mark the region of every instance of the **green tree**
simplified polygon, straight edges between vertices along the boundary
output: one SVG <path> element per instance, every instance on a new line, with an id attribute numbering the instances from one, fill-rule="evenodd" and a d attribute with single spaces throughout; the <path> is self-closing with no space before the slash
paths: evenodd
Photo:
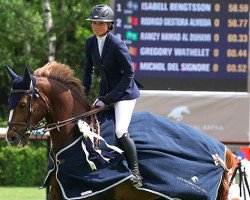
<path id="1" fill-rule="evenodd" d="M 55 60 L 66 64 L 70 66 L 76 71 L 76 74 L 80 79 L 82 75 L 82 63 L 84 62 L 83 47 L 86 37 L 92 34 L 90 23 L 85 20 L 94 5 L 109 2 L 106 0 L 55 0 L 51 1 L 47 0 L 9 0 L 11 1 L 0 0 L 0 19 L 1 23 L 0 30 L 0 120 L 7 117 L 7 105 L 8 95 L 11 84 L 10 80 L 3 66 L 5 63 L 9 66 L 18 74 L 23 74 L 24 68 L 26 65 L 32 71 L 44 65 L 48 62 L 48 58 L 49 44 L 51 36 L 55 36 L 55 41 L 53 41 L 55 46 Z M 45 15 L 48 11 L 43 7 L 44 2 L 49 3 L 50 7 L 51 16 L 53 20 L 53 26 L 50 30 L 46 30 L 46 19 Z"/>

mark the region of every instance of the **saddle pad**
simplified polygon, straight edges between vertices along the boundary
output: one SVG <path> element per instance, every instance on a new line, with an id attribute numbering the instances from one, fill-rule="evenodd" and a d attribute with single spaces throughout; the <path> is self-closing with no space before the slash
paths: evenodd
<path id="1" fill-rule="evenodd" d="M 145 190 L 159 195 L 167 199 L 178 198 L 184 200 L 215 200 L 217 195 L 223 172 L 223 168 L 215 163 L 212 156 L 217 154 L 223 161 L 225 156 L 225 146 L 221 143 L 209 136 L 185 124 L 174 122 L 160 116 L 145 112 L 134 113 L 129 128 L 129 132 L 136 144 L 138 155 L 140 171 L 143 178 L 143 187 L 139 190 Z M 59 152 L 56 156 L 56 164 L 50 165 L 50 172 L 56 169 L 57 179 L 65 199 L 83 199 L 104 191 L 120 183 L 125 181 L 131 177 L 131 173 L 124 158 L 120 153 L 112 152 L 101 142 L 100 149 L 113 155 L 109 163 L 102 164 L 93 154 L 92 161 L 97 165 L 97 170 L 91 170 L 85 159 L 85 156 L 80 145 L 82 138 L 80 138 L 69 146 Z M 106 141 L 109 144 L 118 146 L 114 131 L 114 117 L 113 113 L 109 111 L 104 111 L 99 117 L 101 124 L 101 135 Z"/>

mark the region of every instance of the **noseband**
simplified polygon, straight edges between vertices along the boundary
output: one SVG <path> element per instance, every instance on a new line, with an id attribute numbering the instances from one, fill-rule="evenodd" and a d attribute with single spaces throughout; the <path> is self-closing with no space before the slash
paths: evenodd
<path id="1" fill-rule="evenodd" d="M 32 104 L 32 100 L 34 99 L 34 95 L 36 95 L 37 98 L 41 99 L 41 101 L 45 104 L 41 104 L 44 106 L 47 113 L 48 115 L 50 112 L 49 105 L 45 98 L 41 95 L 38 89 L 34 87 L 33 87 L 29 90 L 15 89 L 11 89 L 11 93 L 23 93 L 28 96 L 29 110 L 27 114 L 27 118 L 26 122 L 14 122 L 8 121 L 8 126 L 11 127 L 11 130 L 18 133 L 19 134 L 23 137 L 28 138 L 33 130 L 37 130 L 40 125 L 41 124 L 34 126 L 31 123 L 31 115 L 33 111 Z M 25 133 L 22 133 L 19 129 L 15 127 L 15 125 L 27 127 Z"/>

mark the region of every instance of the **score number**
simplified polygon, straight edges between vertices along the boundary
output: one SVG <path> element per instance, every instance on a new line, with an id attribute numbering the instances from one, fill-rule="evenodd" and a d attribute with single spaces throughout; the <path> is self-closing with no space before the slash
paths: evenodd
<path id="1" fill-rule="evenodd" d="M 247 43 L 248 41 L 248 35 L 246 34 L 228 34 L 227 36 L 227 40 L 228 42 L 232 42 Z"/>
<path id="2" fill-rule="evenodd" d="M 248 57 L 248 50 L 246 49 L 227 49 L 227 57 L 235 58 L 244 57 Z"/>
<path id="3" fill-rule="evenodd" d="M 246 28 L 248 25 L 248 19 L 228 19 L 228 27 L 234 27 L 232 28 L 242 27 Z"/>
<path id="4" fill-rule="evenodd" d="M 247 73 L 247 64 L 227 64 L 226 68 L 227 72 L 228 72 L 235 73 L 233 72 L 242 73 Z"/>
<path id="5" fill-rule="evenodd" d="M 246 64 L 230 64 L 230 63 L 226 65 L 226 71 L 230 73 L 247 73 L 248 69 L 248 65 Z M 248 4 L 244 4 L 230 3 L 232 4 L 228 4 L 228 12 L 233 13 L 248 13 L 249 11 L 249 6 Z M 249 38 L 248 34 L 242 34 L 228 34 L 227 37 L 227 41 L 230 43 L 248 43 L 249 39 Z M 226 53 L 228 58 L 247 58 L 248 56 L 248 50 L 246 49 L 227 49 Z M 248 19 L 227 19 L 227 24 L 229 28 L 247 28 L 249 23 Z"/>
<path id="6" fill-rule="evenodd" d="M 247 4 L 228 4 L 228 11 L 231 12 L 247 13 L 249 10 L 249 5 Z"/>

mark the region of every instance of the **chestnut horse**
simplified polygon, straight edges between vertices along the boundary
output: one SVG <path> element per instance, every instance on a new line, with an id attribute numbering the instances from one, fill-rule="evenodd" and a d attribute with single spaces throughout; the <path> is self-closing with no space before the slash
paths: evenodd
<path id="1" fill-rule="evenodd" d="M 31 76 L 27 68 L 22 79 L 23 82 L 29 82 L 29 88 L 13 88 L 11 92 L 10 100 L 12 104 L 9 119 L 8 127 L 6 135 L 6 139 L 9 144 L 13 146 L 22 147 L 26 145 L 31 131 L 39 128 L 38 123 L 45 118 L 48 125 L 54 125 L 49 129 L 52 146 L 52 151 L 54 155 L 75 141 L 80 135 L 79 131 L 77 131 L 77 126 L 74 120 L 70 121 L 69 119 L 73 119 L 78 116 L 88 116 L 90 109 L 84 92 L 84 88 L 81 84 L 80 80 L 74 77 L 74 72 L 69 66 L 55 62 L 51 62 L 40 68 L 34 72 L 34 76 Z M 85 199 L 94 200 L 110 200 L 114 199 L 119 200 L 139 200 L 137 199 L 150 200 L 162 198 L 156 194 L 141 190 L 139 190 L 128 184 L 122 183 L 114 187 L 97 195 Z M 60 200 L 64 199 L 59 185 L 56 178 L 55 172 L 53 172 L 49 179 L 50 189 L 48 200 Z M 225 168 L 217 197 L 217 200 L 226 200 L 229 188 L 229 181 L 228 172 Z M 232 154 L 227 148 L 226 155 L 226 168 L 230 170 L 232 163 Z M 8 72 L 11 78 L 15 80 L 19 78 L 9 67 Z M 56 127 L 58 123 L 61 127 Z"/>

